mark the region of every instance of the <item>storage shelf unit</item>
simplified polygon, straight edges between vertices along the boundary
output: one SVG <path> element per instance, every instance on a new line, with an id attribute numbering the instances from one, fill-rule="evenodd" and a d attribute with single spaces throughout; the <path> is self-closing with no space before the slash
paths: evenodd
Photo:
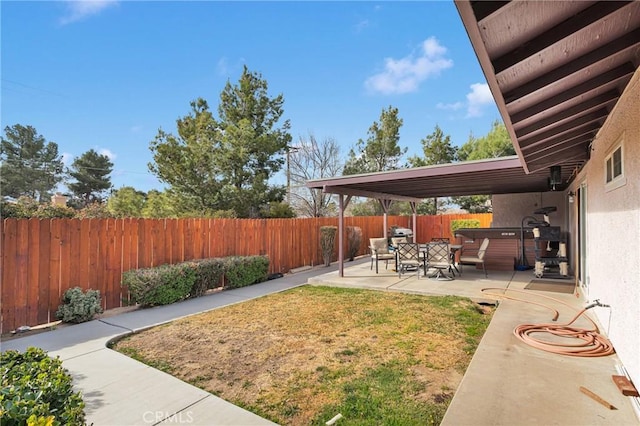
<path id="1" fill-rule="evenodd" d="M 542 226 L 533 229 L 533 233 L 535 242 L 535 252 L 536 258 L 535 262 L 534 275 L 538 278 L 546 277 L 547 278 L 567 278 L 568 274 L 568 261 L 566 253 L 566 243 L 561 236 L 560 227 L 554 226 Z"/>

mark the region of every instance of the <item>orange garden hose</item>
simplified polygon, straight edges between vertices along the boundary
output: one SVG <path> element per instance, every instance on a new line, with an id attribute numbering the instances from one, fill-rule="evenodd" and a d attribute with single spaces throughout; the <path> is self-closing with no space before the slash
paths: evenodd
<path id="1" fill-rule="evenodd" d="M 600 333 L 596 324 L 585 312 L 596 304 L 581 309 L 567 324 L 548 323 L 528 324 L 518 325 L 514 330 L 514 335 L 529 346 L 552 353 L 580 357 L 598 357 L 613 354 L 615 351 L 610 341 Z M 534 304 L 547 308 L 555 312 L 552 320 L 556 321 L 559 315 L 558 311 L 544 304 L 530 301 L 497 293 L 486 293 L 491 296 Z M 536 338 L 534 334 L 545 334 L 568 339 L 578 339 L 578 343 L 557 343 Z M 571 326 L 582 315 L 591 322 L 594 328 L 588 329 Z M 533 293 L 518 290 L 499 288 L 484 288 L 480 291 L 496 290 L 523 293 L 531 295 Z M 545 298 L 564 305 L 574 310 L 574 308 L 562 301 L 545 295 L 535 294 L 539 297 Z"/>

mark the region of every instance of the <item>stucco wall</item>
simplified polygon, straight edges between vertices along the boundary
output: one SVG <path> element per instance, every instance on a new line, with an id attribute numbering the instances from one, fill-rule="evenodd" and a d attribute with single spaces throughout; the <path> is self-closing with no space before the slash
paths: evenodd
<path id="1" fill-rule="evenodd" d="M 502 195 L 492 195 L 493 220 L 492 227 L 520 227 L 522 220 L 525 216 L 534 216 L 542 219 L 543 215 L 534 215 L 533 212 L 537 209 L 542 207 L 555 206 L 557 211 L 549 215 L 550 224 L 554 226 L 560 226 L 564 232 L 566 229 L 565 215 L 567 200 L 564 192 L 547 192 L 543 193 L 508 194 Z"/>
<path id="2" fill-rule="evenodd" d="M 588 300 L 598 299 L 612 307 L 593 309 L 610 338 L 620 358 L 636 384 L 640 384 L 640 68 L 634 76 L 614 110 L 594 141 L 590 160 L 578 176 L 572 189 L 581 184 L 586 185 L 587 195 L 587 263 Z M 607 191 L 605 184 L 605 159 L 619 140 L 623 140 L 623 165 L 626 182 L 623 186 Z M 575 218 L 574 211 L 570 217 Z"/>

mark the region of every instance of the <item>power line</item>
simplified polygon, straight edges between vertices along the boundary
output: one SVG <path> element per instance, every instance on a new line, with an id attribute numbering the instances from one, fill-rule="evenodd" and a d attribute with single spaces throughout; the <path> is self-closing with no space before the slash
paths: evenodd
<path id="1" fill-rule="evenodd" d="M 8 163 L 20 166 L 27 169 L 34 170 L 46 170 L 47 165 L 50 165 L 54 163 L 54 161 L 46 162 L 41 161 L 39 162 L 30 162 L 27 164 L 18 160 L 7 159 L 5 160 L 0 160 L 0 165 L 3 163 Z M 108 171 L 122 173 L 147 175 L 156 176 L 149 172 L 145 172 L 135 171 L 120 169 L 111 169 L 92 167 L 82 167 L 82 169 L 89 170 L 104 171 Z M 70 166 L 64 166 L 65 168 L 70 169 Z"/>
<path id="2" fill-rule="evenodd" d="M 21 86 L 25 88 L 51 94 L 57 96 L 65 98 L 69 98 L 68 96 L 49 90 L 40 88 L 33 86 L 28 85 L 20 82 L 10 80 L 2 78 L 1 81 L 4 82 Z"/>

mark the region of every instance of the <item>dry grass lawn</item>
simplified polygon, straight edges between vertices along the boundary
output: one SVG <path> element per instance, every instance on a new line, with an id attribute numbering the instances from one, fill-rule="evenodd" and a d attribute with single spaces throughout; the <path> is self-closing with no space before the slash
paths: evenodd
<path id="1" fill-rule="evenodd" d="M 451 398 L 493 313 L 480 308 L 468 300 L 455 297 L 432 297 L 360 290 L 304 286 L 295 289 L 183 319 L 130 336 L 114 345 L 116 349 L 280 424 L 295 425 L 322 424 L 340 412 L 344 417 L 338 424 L 439 424 Z"/>

